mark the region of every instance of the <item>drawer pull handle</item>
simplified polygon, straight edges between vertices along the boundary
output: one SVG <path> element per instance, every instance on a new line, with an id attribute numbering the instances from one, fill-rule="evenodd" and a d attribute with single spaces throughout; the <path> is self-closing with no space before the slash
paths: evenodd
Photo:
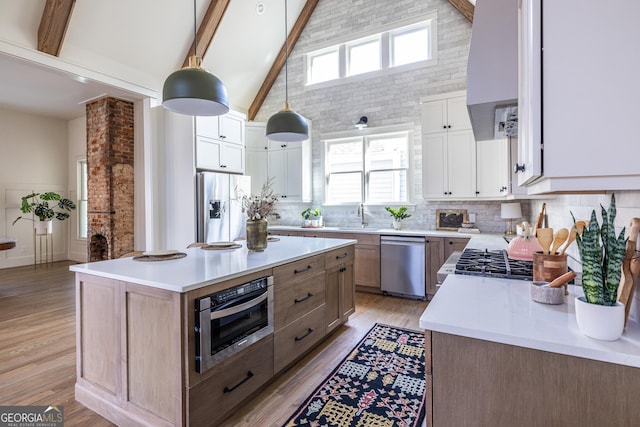
<path id="1" fill-rule="evenodd" d="M 313 294 L 309 292 L 306 296 L 300 299 L 294 299 L 294 303 L 299 303 L 304 301 L 314 296 Z"/>
<path id="2" fill-rule="evenodd" d="M 345 272 L 346 270 L 346 268 L 345 267 L 341 267 L 339 270 L 339 272 Z"/>
<path id="3" fill-rule="evenodd" d="M 303 272 L 313 269 L 312 268 L 312 267 L 313 266 L 309 265 L 304 269 L 298 270 L 294 270 L 294 274 L 304 273 Z"/>
<path id="4" fill-rule="evenodd" d="M 233 391 L 247 381 L 255 375 L 251 372 L 253 371 L 248 371 L 247 375 L 244 379 L 234 386 L 230 388 L 226 386 L 224 387 L 223 392 L 224 393 L 229 393 Z"/>
<path id="5" fill-rule="evenodd" d="M 309 335 L 315 331 L 311 328 L 308 328 L 308 330 L 305 334 L 300 337 L 295 336 L 295 342 L 300 341 L 307 337 Z"/>
<path id="6" fill-rule="evenodd" d="M 348 255 L 348 252 L 346 252 L 342 255 L 338 255 L 337 254 L 336 259 L 341 259 L 347 257 L 348 257 L 349 253 Z"/>

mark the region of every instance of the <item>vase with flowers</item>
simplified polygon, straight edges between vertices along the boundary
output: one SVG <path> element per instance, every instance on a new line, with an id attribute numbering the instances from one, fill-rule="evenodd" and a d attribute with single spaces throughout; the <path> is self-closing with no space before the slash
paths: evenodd
<path id="1" fill-rule="evenodd" d="M 246 230 L 246 240 L 248 250 L 258 252 L 264 251 L 267 246 L 267 219 L 268 217 L 277 215 L 276 208 L 276 204 L 280 196 L 275 194 L 272 188 L 272 178 L 270 178 L 263 184 L 260 195 L 256 196 L 246 195 L 241 195 L 240 199 L 242 203 L 243 212 L 247 213 Z"/>

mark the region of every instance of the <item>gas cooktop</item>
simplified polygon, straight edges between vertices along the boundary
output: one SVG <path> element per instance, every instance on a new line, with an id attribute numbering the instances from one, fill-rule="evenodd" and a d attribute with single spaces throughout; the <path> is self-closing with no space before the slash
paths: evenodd
<path id="1" fill-rule="evenodd" d="M 456 264 L 455 274 L 472 275 L 490 277 L 515 279 L 532 281 L 533 277 L 533 262 L 516 260 L 509 258 L 505 250 L 497 250 L 465 249 Z"/>

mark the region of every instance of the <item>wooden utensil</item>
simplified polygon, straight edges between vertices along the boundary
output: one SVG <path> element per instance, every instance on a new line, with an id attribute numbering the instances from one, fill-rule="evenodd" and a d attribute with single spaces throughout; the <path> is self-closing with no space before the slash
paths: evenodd
<path id="1" fill-rule="evenodd" d="M 576 235 L 576 230 L 573 226 L 569 232 L 569 235 L 565 244 L 560 252 L 561 255 L 564 255 L 567 248 L 575 241 Z"/>
<path id="2" fill-rule="evenodd" d="M 639 242 L 640 224 L 640 218 L 633 218 L 630 223 L 629 232 L 629 239 L 627 242 L 625 256 L 623 260 L 621 281 L 618 290 L 618 301 L 625 305 L 625 326 L 627 321 L 631 304 L 633 299 L 633 296 L 640 272 L 640 259 L 633 259 Z"/>
<path id="3" fill-rule="evenodd" d="M 555 288 L 564 285 L 574 278 L 576 277 L 576 273 L 572 271 L 570 271 L 558 277 L 551 282 L 549 283 L 549 287 Z"/>
<path id="4" fill-rule="evenodd" d="M 580 220 L 581 221 L 576 221 L 575 225 L 577 234 L 580 235 L 582 235 L 583 229 L 588 226 L 588 221 L 584 221 Z"/>
<path id="5" fill-rule="evenodd" d="M 539 214 L 536 221 L 532 235 L 537 237 L 537 230 L 542 227 L 542 225 L 546 209 L 546 202 L 543 202 L 540 213 Z"/>
<path id="6" fill-rule="evenodd" d="M 552 244 L 553 240 L 553 228 L 539 228 L 537 231 L 537 238 L 540 245 L 542 249 L 543 254 L 549 254 L 550 245 Z"/>
<path id="7" fill-rule="evenodd" d="M 555 255 L 558 249 L 567 239 L 569 235 L 569 231 L 565 228 L 560 228 L 555 234 L 553 238 L 553 242 L 551 246 L 550 253 L 551 255 Z"/>

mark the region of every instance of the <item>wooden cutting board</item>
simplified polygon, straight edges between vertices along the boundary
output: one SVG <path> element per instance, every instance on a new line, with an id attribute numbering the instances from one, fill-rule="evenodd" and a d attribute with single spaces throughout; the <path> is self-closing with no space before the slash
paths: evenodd
<path id="1" fill-rule="evenodd" d="M 546 204 L 547 203 L 543 202 L 541 209 L 536 221 L 532 235 L 533 236 L 537 236 L 537 230 L 542 227 L 543 222 L 546 211 Z"/>
<path id="2" fill-rule="evenodd" d="M 637 253 L 638 238 L 640 231 L 640 218 L 633 218 L 630 223 L 629 230 L 629 239 L 626 246 L 626 251 L 622 266 L 622 271 L 621 282 L 618 291 L 618 300 L 625 305 L 625 326 L 627 321 L 635 289 L 640 273 L 640 258 L 634 258 Z"/>

